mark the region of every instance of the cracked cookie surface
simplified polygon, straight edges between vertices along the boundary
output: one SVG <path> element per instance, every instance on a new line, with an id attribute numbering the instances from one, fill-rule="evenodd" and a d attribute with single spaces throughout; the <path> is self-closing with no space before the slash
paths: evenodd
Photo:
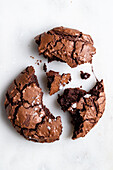
<path id="1" fill-rule="evenodd" d="M 105 109 L 106 98 L 105 96 L 103 80 L 102 80 L 99 82 L 98 80 L 95 86 L 88 92 L 78 88 L 71 88 L 65 89 L 63 95 L 59 95 L 58 99 L 58 103 L 60 104 L 62 110 L 64 111 L 68 111 L 70 114 L 72 118 L 72 123 L 74 127 L 74 129 L 72 139 L 75 139 L 80 137 L 84 137 L 94 126 L 99 120 L 103 114 L 103 113 Z"/>
<path id="2" fill-rule="evenodd" d="M 78 65 L 86 63 L 90 63 L 92 62 L 92 58 L 96 51 L 95 47 L 93 45 L 93 41 L 90 35 L 83 34 L 83 33 L 77 30 L 63 27 L 56 27 L 46 33 L 45 32 L 35 37 L 35 40 L 38 45 L 38 48 L 39 54 L 43 54 L 45 58 L 48 58 L 48 62 L 54 61 L 55 60 L 64 62 L 68 64 L 72 68 L 77 66 Z"/>
<path id="3" fill-rule="evenodd" d="M 50 71 L 46 73 L 48 82 L 47 81 L 47 86 L 49 89 L 49 94 L 52 95 L 57 92 L 63 87 L 71 81 L 71 74 L 69 73 L 65 74 L 67 73 L 62 73 L 64 74 L 60 75 L 59 72 L 56 72 L 51 70 Z"/>
<path id="4" fill-rule="evenodd" d="M 43 99 L 43 94 L 42 90 L 39 86 L 37 78 L 35 74 L 35 69 L 31 66 L 29 66 L 22 72 L 19 75 L 13 82 L 9 87 L 6 94 L 5 104 L 5 108 L 8 116 L 8 118 L 19 133 L 25 137 L 26 139 L 34 141 L 43 143 L 44 142 L 52 142 L 59 139 L 60 134 L 61 136 L 62 130 L 62 125 L 60 116 L 59 116 L 55 118 L 50 112 L 43 104 L 42 97 Z"/>

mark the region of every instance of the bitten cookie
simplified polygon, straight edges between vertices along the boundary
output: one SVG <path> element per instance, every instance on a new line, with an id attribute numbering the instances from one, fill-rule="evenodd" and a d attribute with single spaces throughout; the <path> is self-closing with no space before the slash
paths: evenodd
<path id="1" fill-rule="evenodd" d="M 60 72 L 55 72 L 51 70 L 50 71 L 46 73 L 48 82 L 47 83 L 47 87 L 48 87 L 50 92 L 48 93 L 51 95 L 57 92 L 63 87 L 71 81 L 71 74 L 69 73 L 65 74 L 64 72 L 61 76 L 59 73 Z"/>
<path id="2" fill-rule="evenodd" d="M 54 28 L 46 33 L 45 32 L 35 37 L 35 40 L 38 45 L 38 48 L 39 54 L 43 54 L 46 59 L 47 57 L 49 62 L 50 62 L 55 60 L 64 62 L 68 64 L 72 68 L 77 66 L 78 65 L 86 63 L 90 63 L 92 62 L 92 58 L 96 51 L 95 47 L 93 45 L 93 41 L 90 35 L 83 34 L 83 33 L 77 30 L 68 28 L 60 27 L 56 27 L 58 28 Z"/>
<path id="3" fill-rule="evenodd" d="M 59 116 L 55 118 L 50 112 L 43 104 L 42 97 L 43 99 L 43 93 L 38 83 L 37 77 L 36 77 L 34 68 L 31 66 L 29 67 L 28 67 L 22 72 L 19 75 L 13 82 L 8 89 L 6 95 L 5 104 L 5 108 L 9 119 L 16 130 L 27 139 L 30 140 L 43 143 L 44 142 L 52 142 L 59 139 L 60 134 L 61 136 L 62 130 L 62 125 L 60 116 Z"/>
<path id="4" fill-rule="evenodd" d="M 94 87 L 88 92 L 85 91 L 78 88 L 73 88 L 65 89 L 65 90 L 62 96 L 59 95 L 58 99 L 58 103 L 59 103 L 63 111 L 68 111 L 70 114 L 72 118 L 72 123 L 74 127 L 74 131 L 73 134 L 72 139 L 77 139 L 75 138 L 83 137 L 91 130 L 101 117 L 105 109 L 105 105 L 106 99 L 104 89 L 103 79 L 99 83 L 99 80 Z"/>

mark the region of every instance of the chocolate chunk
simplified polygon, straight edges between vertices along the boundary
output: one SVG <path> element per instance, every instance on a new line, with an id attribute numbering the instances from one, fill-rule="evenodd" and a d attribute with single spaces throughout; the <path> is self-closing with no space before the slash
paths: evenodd
<path id="1" fill-rule="evenodd" d="M 51 70 L 50 71 L 46 73 L 48 81 L 47 83 L 47 87 L 48 87 L 50 92 L 48 93 L 51 95 L 57 92 L 63 87 L 70 82 L 68 81 L 71 81 L 71 77 L 70 73 L 64 74 L 64 72 L 61 76 L 59 73 L 60 72 L 55 72 Z"/>
<path id="2" fill-rule="evenodd" d="M 62 130 L 62 126 L 61 119 L 59 116 L 55 118 L 50 112 L 43 104 L 42 97 L 43 99 L 43 94 L 42 90 L 39 86 L 37 78 L 35 74 L 34 75 L 35 71 L 34 69 L 31 65 L 30 67 L 28 67 L 22 72 L 19 75 L 13 82 L 8 89 L 6 94 L 5 107 L 8 117 L 8 118 L 19 133 L 29 140 L 43 143 L 44 142 L 52 142 L 59 139 L 60 134 L 61 136 Z"/>
<path id="3" fill-rule="evenodd" d="M 44 62 L 43 69 L 46 73 L 47 69 L 47 66 Z"/>
<path id="4" fill-rule="evenodd" d="M 48 58 L 48 62 L 54 61 L 55 60 L 64 62 L 68 64 L 72 68 L 77 66 L 78 65 L 86 63 L 92 63 L 92 58 L 96 51 L 95 47 L 93 47 L 93 41 L 90 35 L 83 34 L 83 33 L 77 30 L 68 28 L 60 27 L 56 27 L 58 28 L 54 28 L 46 33 L 45 32 L 35 37 L 35 40 L 38 45 L 38 48 L 39 54 L 43 54 L 45 58 Z"/>
<path id="5" fill-rule="evenodd" d="M 59 95 L 58 99 L 58 103 L 59 103 L 63 111 L 68 111 L 70 114 L 72 118 L 72 123 L 74 127 L 74 131 L 73 134 L 72 139 L 77 139 L 75 138 L 83 137 L 91 130 L 101 117 L 105 109 L 105 105 L 106 99 L 104 89 L 103 79 L 99 83 L 99 80 L 94 87 L 88 92 L 85 91 L 78 88 L 73 88 L 65 89 L 65 90 L 62 96 Z"/>
<path id="6" fill-rule="evenodd" d="M 87 79 L 91 76 L 90 75 L 89 73 L 85 73 L 82 71 L 80 71 L 80 75 L 81 79 Z"/>

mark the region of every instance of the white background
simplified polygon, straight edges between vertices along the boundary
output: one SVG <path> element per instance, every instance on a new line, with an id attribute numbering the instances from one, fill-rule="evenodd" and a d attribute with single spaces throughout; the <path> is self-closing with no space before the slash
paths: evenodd
<path id="1" fill-rule="evenodd" d="M 0 0 L 0 105 L 1 103 L 0 112 L 0 170 L 76 170 L 113 170 L 113 51 L 113 7 L 112 0 L 45 0 Z M 94 70 L 96 75 L 99 79 L 103 78 L 104 79 L 106 95 L 107 98 L 106 109 L 103 116 L 97 125 L 84 137 L 73 141 L 71 138 L 72 134 L 72 127 L 70 121 L 69 113 L 63 113 L 56 101 L 58 93 L 50 97 L 48 94 L 48 90 L 46 86 L 46 79 L 45 74 L 42 70 L 43 64 L 37 65 L 35 63 L 37 59 L 42 59 L 43 63 L 48 61 L 42 57 L 38 55 L 37 48 L 33 38 L 37 35 L 54 27 L 61 25 L 67 27 L 74 28 L 92 36 L 97 52 L 93 59 Z M 39 82 L 44 94 L 44 102 L 50 110 L 55 116 L 59 115 L 62 117 L 63 127 L 63 133 L 59 141 L 49 144 L 44 144 L 29 142 L 19 135 L 11 125 L 7 118 L 3 105 L 5 93 L 9 85 L 13 80 L 22 70 L 29 65 L 33 65 L 35 67 Z M 66 64 L 58 62 L 55 62 L 48 64 L 48 70 L 53 69 L 61 73 L 66 72 L 72 72 L 72 82 L 65 87 L 78 87 L 82 84 L 84 89 L 88 90 L 93 87 L 95 80 L 93 75 L 87 80 L 81 80 L 79 74 L 80 69 L 91 73 L 91 66 L 88 64 L 72 69 Z M 34 60 L 29 57 L 30 55 L 35 56 Z M 61 89 L 60 93 L 62 93 Z"/>

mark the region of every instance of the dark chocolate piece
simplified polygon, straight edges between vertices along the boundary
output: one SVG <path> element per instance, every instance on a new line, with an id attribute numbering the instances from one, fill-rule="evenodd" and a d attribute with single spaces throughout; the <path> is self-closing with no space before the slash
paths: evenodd
<path id="1" fill-rule="evenodd" d="M 34 68 L 31 66 L 29 67 L 28 67 L 22 72 L 20 74 L 13 82 L 8 89 L 7 93 L 6 94 L 5 107 L 8 117 L 12 124 L 20 134 L 24 136 L 26 139 L 34 141 L 43 143 L 44 142 L 52 142 L 59 139 L 60 134 L 61 136 L 62 129 L 62 125 L 60 116 L 59 116 L 55 118 L 50 112 L 43 104 L 42 97 L 43 99 L 43 93 L 38 83 L 37 77 L 36 77 Z"/>
<path id="2" fill-rule="evenodd" d="M 47 66 L 44 62 L 43 69 L 46 73 L 47 69 Z"/>
<path id="3" fill-rule="evenodd" d="M 70 82 L 68 81 L 71 81 L 71 74 L 69 73 L 65 74 L 64 72 L 61 76 L 59 73 L 60 72 L 55 72 L 51 70 L 50 71 L 46 73 L 48 82 L 47 83 L 47 87 L 48 87 L 50 92 L 48 93 L 51 95 L 57 92 L 63 87 Z"/>
<path id="4" fill-rule="evenodd" d="M 48 58 L 48 62 L 54 61 L 55 60 L 64 62 L 68 64 L 72 68 L 77 66 L 78 65 L 86 63 L 92 63 L 92 58 L 96 51 L 95 47 L 93 47 L 93 41 L 90 35 L 83 34 L 83 33 L 77 30 L 68 28 L 60 27 L 56 27 L 58 28 L 54 28 L 46 33 L 45 32 L 35 37 L 35 40 L 38 45 L 38 48 L 39 54 L 43 54 L 45 58 Z"/>
<path id="5" fill-rule="evenodd" d="M 90 75 L 89 73 L 85 73 L 82 71 L 80 71 L 80 75 L 81 79 L 87 79 L 91 76 Z"/>
<path id="6" fill-rule="evenodd" d="M 99 81 L 101 82 L 98 81 L 94 87 L 88 92 L 85 91 L 78 88 L 73 88 L 65 89 L 63 95 L 59 95 L 58 99 L 58 103 L 60 104 L 62 110 L 64 111 L 68 111 L 70 114 L 72 118 L 72 123 L 74 127 L 74 131 L 73 134 L 72 139 L 77 139 L 75 138 L 83 137 L 91 130 L 101 117 L 102 116 L 105 109 L 106 98 L 105 96 L 103 80 Z"/>

